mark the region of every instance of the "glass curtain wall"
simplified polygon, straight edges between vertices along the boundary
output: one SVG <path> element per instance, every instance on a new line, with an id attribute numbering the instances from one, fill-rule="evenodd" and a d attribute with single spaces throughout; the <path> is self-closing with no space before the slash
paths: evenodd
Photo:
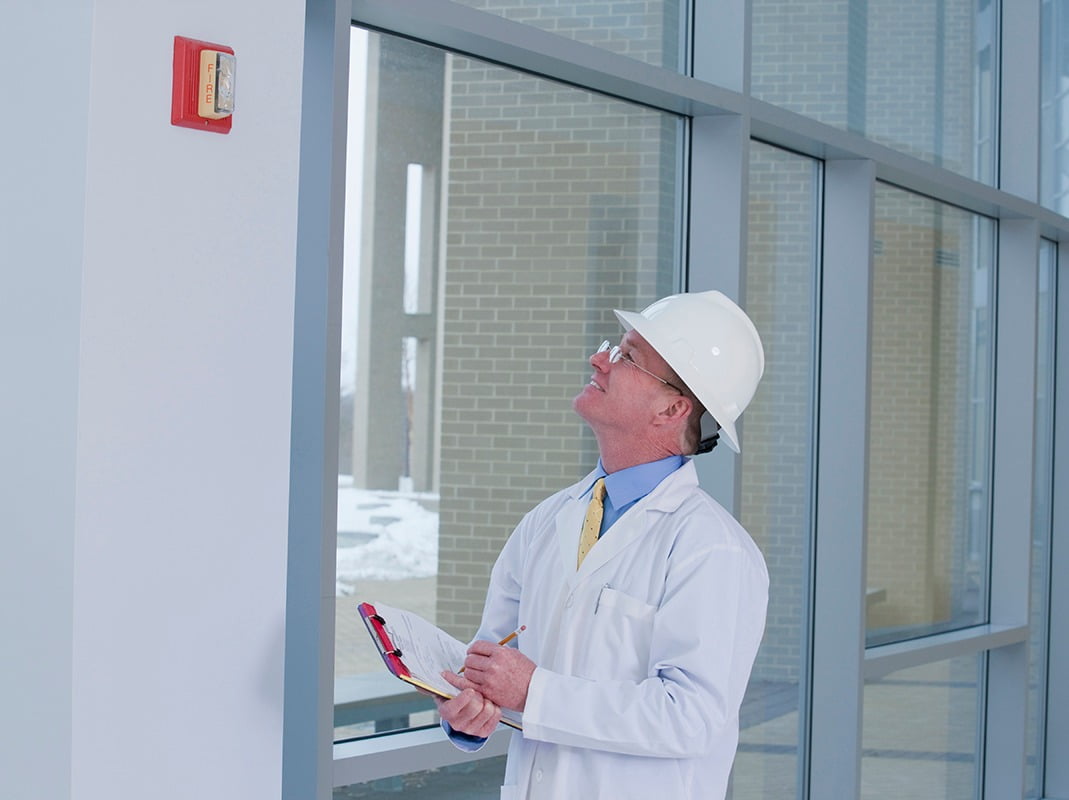
<path id="1" fill-rule="evenodd" d="M 387 675 L 356 610 L 366 600 L 411 609 L 467 642 L 478 627 L 491 565 L 512 528 L 535 503 L 586 473 L 597 462 L 596 444 L 570 404 L 589 377 L 588 357 L 602 340 L 621 334 L 612 309 L 638 309 L 678 288 L 682 119 L 395 37 L 353 29 L 344 287 L 338 516 L 335 736 L 349 738 L 434 723 L 433 704 Z"/>
<path id="2" fill-rule="evenodd" d="M 458 0 L 464 5 L 501 16 L 510 20 L 647 63 L 675 70 L 683 71 L 684 63 L 688 3 L 677 0 L 653 0 L 641 3 L 622 3 L 599 0 L 521 0 Z"/>
<path id="3" fill-rule="evenodd" d="M 938 166 L 985 183 L 994 183 L 996 174 L 996 120 L 998 3 L 987 0 L 911 0 L 872 0 L 830 3 L 820 0 L 752 0 L 752 92 L 755 97 L 865 137 Z"/>
<path id="4" fill-rule="evenodd" d="M 991 301 L 995 232 L 993 221 L 885 184 L 876 185 L 875 251 L 873 280 L 866 597 L 869 646 L 978 624 L 987 621 L 987 549 L 990 499 Z"/>
<path id="5" fill-rule="evenodd" d="M 1059 0 L 1041 0 L 1041 116 L 1040 139 L 1042 169 L 1040 170 L 1041 190 L 1041 203 L 1062 215 L 1069 213 L 1069 9 Z"/>
<path id="6" fill-rule="evenodd" d="M 765 377 L 745 415 L 745 442 L 742 460 L 740 519 L 762 549 L 770 575 L 770 593 L 765 636 L 755 664 L 741 714 L 740 744 L 733 773 L 731 798 L 794 797 L 799 780 L 800 758 L 807 723 L 805 711 L 808 626 L 808 580 L 812 523 L 813 435 L 818 259 L 821 171 L 819 162 L 758 142 L 751 142 L 749 163 L 748 254 L 746 277 L 746 308 L 762 336 L 766 361 Z"/>
<path id="7" fill-rule="evenodd" d="M 978 753 L 982 722 L 983 682 L 983 656 L 961 657 L 902 670 L 865 684 L 864 699 L 861 799 L 866 800 L 901 800 L 905 798 L 940 798 L 944 800 L 971 800 L 978 796 Z"/>
<path id="8" fill-rule="evenodd" d="M 539 500 L 591 468 L 597 447 L 569 403 L 586 379 L 591 348 L 619 333 L 612 308 L 638 309 L 662 294 L 724 278 L 738 292 L 764 338 L 766 377 L 743 421 L 744 454 L 722 470 L 735 496 L 724 497 L 763 549 L 771 576 L 768 624 L 744 704 L 730 798 L 808 798 L 820 772 L 850 775 L 850 797 L 982 797 L 993 761 L 1007 775 L 1004 753 L 983 752 L 996 720 L 985 718 L 1010 682 L 1023 689 L 1026 672 L 997 672 L 1006 647 L 1028 647 L 1028 701 L 1024 772 L 1028 798 L 1044 796 L 1050 646 L 1053 531 L 1055 241 L 1040 244 L 1035 390 L 1011 386 L 1006 395 L 1036 410 L 1034 462 L 1011 467 L 1034 474 L 1031 540 L 1030 619 L 987 628 L 1008 567 L 994 561 L 992 516 L 1006 492 L 993 484 L 996 309 L 1024 315 L 1026 303 L 996 303 L 997 216 L 1034 217 L 1052 238 L 1064 222 L 998 190 L 999 4 L 984 0 L 902 3 L 758 0 L 729 7 L 752 11 L 749 96 L 720 95 L 686 77 L 690 5 L 667 0 L 644 5 L 462 0 L 452 12 L 478 22 L 476 37 L 399 22 L 401 36 L 353 30 L 342 335 L 335 722 L 338 741 L 438 724 L 431 705 L 386 675 L 354 608 L 363 599 L 410 608 L 466 640 L 478 623 L 490 567 L 514 523 Z M 875 166 L 870 210 L 856 202 L 873 177 L 850 184 L 851 200 L 872 233 L 871 296 L 855 300 L 869 311 L 868 402 L 849 409 L 868 420 L 864 440 L 836 444 L 828 462 L 865 464 L 865 565 L 853 588 L 813 619 L 814 484 L 825 453 L 815 453 L 822 324 L 821 248 L 861 241 L 853 233 L 823 228 L 824 156 Z M 1054 0 L 1037 0 L 1042 13 L 1041 201 L 1064 214 L 1061 175 L 1066 14 Z M 336 789 L 336 797 L 496 797 L 501 758 L 437 769 L 417 760 L 401 776 Z M 863 609 L 866 623 L 842 634 L 865 638 L 856 680 L 842 686 L 845 711 L 830 725 L 809 709 L 813 630 L 826 631 Z M 729 251 L 747 254 L 738 264 L 687 263 L 687 230 L 713 223 Z M 508 67 L 526 28 L 532 54 L 552 43 L 554 59 L 529 58 L 560 82 Z M 496 30 L 508 33 L 505 45 L 461 56 L 443 49 Z M 828 733 L 844 764 L 814 757 L 806 737 Z M 705 182 L 741 176 L 740 187 Z M 751 130 L 769 142 L 740 143 Z"/>

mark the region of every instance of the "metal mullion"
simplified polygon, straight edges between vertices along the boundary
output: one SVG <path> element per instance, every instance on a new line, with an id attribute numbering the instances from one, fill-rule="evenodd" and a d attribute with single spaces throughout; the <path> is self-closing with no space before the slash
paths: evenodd
<path id="1" fill-rule="evenodd" d="M 294 325 L 290 482 L 282 758 L 282 800 L 329 800 L 331 795 L 335 627 L 335 601 L 339 375 L 344 188 L 350 28 L 343 0 L 307 0 L 301 118 Z"/>
<path id="2" fill-rule="evenodd" d="M 999 159 L 999 188 L 1031 201 L 1038 202 L 1040 193 L 1039 178 L 1039 127 L 1036 123 L 1040 117 L 1040 76 L 1036 56 L 1040 51 L 1040 5 L 1034 0 L 1002 0 L 1000 18 L 1001 34 L 1000 84 L 1003 88 L 999 93 L 999 148 L 1002 155 Z"/>
<path id="3" fill-rule="evenodd" d="M 817 430 L 816 527 L 814 560 L 813 619 L 810 714 L 808 798 L 859 797 L 862 722 L 866 548 L 871 322 L 874 222 L 875 163 L 868 161 L 828 161 L 825 166 L 821 296 L 819 397 Z"/>
<path id="4" fill-rule="evenodd" d="M 1050 581 L 1048 677 L 1047 700 L 1045 796 L 1049 798 L 1069 798 L 1069 760 L 1063 756 L 1069 751 L 1069 684 L 1063 676 L 1069 674 L 1069 637 L 1055 633 L 1069 628 L 1069 584 L 1064 579 Z M 1055 487 L 1065 487 L 1069 478 L 1067 467 L 1069 460 L 1069 326 L 1063 319 L 1056 319 L 1055 372 L 1053 470 Z M 1069 543 L 1064 532 L 1069 529 L 1069 492 L 1055 491 L 1052 498 L 1052 530 L 1050 575 L 1064 577 L 1069 569 Z M 1062 242 L 1058 249 L 1057 310 L 1063 313 L 1069 308 L 1069 282 L 1060 278 L 1061 265 L 1069 262 L 1069 243 Z"/>
<path id="5" fill-rule="evenodd" d="M 688 179 L 689 189 L 689 209 L 686 287 L 687 291 L 719 290 L 744 306 L 748 211 L 749 128 L 743 116 L 694 118 L 691 127 L 691 161 Z M 733 514 L 738 515 L 741 496 L 741 460 L 725 448 L 717 458 L 695 460 L 701 483 Z M 740 436 L 745 436 L 745 420 L 740 422 Z"/>
<path id="6" fill-rule="evenodd" d="M 990 625 L 1007 627 L 1028 626 L 1033 489 L 1035 390 L 1036 317 L 1039 246 L 1038 224 L 1033 220 L 1003 220 L 999 229 L 995 342 L 996 358 L 993 453 L 990 570 Z M 998 723 L 986 725 L 984 752 L 984 797 L 999 798 L 1019 796 L 1024 780 L 1025 739 L 1028 677 L 1028 637 L 1021 641 L 991 650 L 988 655 L 986 718 Z"/>
<path id="7" fill-rule="evenodd" d="M 710 0 L 695 3 L 693 41 L 702 43 L 700 47 L 694 47 L 693 75 L 697 78 L 745 94 L 749 94 L 751 63 L 750 55 L 752 5 L 750 0 Z"/>

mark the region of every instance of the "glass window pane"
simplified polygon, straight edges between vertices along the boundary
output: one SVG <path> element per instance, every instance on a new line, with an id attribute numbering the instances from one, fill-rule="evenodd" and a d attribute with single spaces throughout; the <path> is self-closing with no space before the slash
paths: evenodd
<path id="1" fill-rule="evenodd" d="M 981 725 L 980 711 L 983 655 L 957 658 L 903 670 L 865 684 L 863 699 L 863 720 L 861 794 L 862 800 L 901 800 L 905 798 L 939 798 L 943 800 L 973 800 L 977 795 L 977 756 Z"/>
<path id="2" fill-rule="evenodd" d="M 875 253 L 872 317 L 867 555 L 867 623 L 869 645 L 982 623 L 986 619 L 987 557 L 990 458 L 991 332 L 991 282 L 995 228 L 991 220 L 879 183 L 876 190 Z"/>
<path id="3" fill-rule="evenodd" d="M 1044 739 L 1047 673 L 1048 607 L 1050 584 L 1050 551 L 1052 540 L 1053 437 L 1054 333 L 1055 270 L 1057 247 L 1054 242 L 1042 239 L 1040 253 L 1037 316 L 1036 407 L 1031 591 L 1032 590 L 1029 651 L 1028 721 L 1026 731 L 1026 798 L 1043 797 Z"/>
<path id="4" fill-rule="evenodd" d="M 491 565 L 512 528 L 539 500 L 583 475 L 597 460 L 596 442 L 571 407 L 571 399 L 589 378 L 588 356 L 602 339 L 619 335 L 613 308 L 640 308 L 677 288 L 681 122 L 678 118 L 404 40 L 353 29 L 343 313 L 337 570 L 336 734 L 340 739 L 435 722 L 433 704 L 387 674 L 355 610 L 359 601 L 377 601 L 415 611 L 466 641 L 478 627 Z"/>
<path id="5" fill-rule="evenodd" d="M 1063 215 L 1069 214 L 1069 9 L 1063 3 L 1052 0 L 1043 0 L 1041 7 L 1041 122 L 1040 129 L 1041 167 L 1041 203 Z"/>
<path id="6" fill-rule="evenodd" d="M 678 71 L 682 69 L 682 45 L 686 20 L 685 11 L 686 5 L 678 0 L 654 0 L 637 4 L 628 0 L 577 0 L 563 3 L 558 0 L 456 0 L 461 4 L 499 15 L 512 21 L 521 23 L 650 64 Z"/>
<path id="7" fill-rule="evenodd" d="M 767 362 L 762 385 L 746 412 L 740 519 L 762 548 L 770 574 L 770 594 L 765 634 L 740 714 L 740 742 L 732 777 L 732 798 L 794 797 L 797 792 L 800 735 L 806 724 L 800 712 L 806 682 L 805 663 L 811 505 L 816 262 L 819 203 L 819 164 L 813 160 L 756 142 L 751 144 L 746 308 L 761 333 Z"/>
<path id="8" fill-rule="evenodd" d="M 755 97 L 848 130 L 953 171 L 989 184 L 995 181 L 995 148 L 997 67 L 996 46 L 997 3 L 986 0 L 954 0 L 906 5 L 888 0 L 831 4 L 818 0 L 752 0 L 752 92 Z"/>

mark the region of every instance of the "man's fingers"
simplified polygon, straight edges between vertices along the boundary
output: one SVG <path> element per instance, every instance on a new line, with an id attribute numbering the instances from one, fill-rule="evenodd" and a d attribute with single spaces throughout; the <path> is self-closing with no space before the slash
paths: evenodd
<path id="1" fill-rule="evenodd" d="M 452 672 L 444 671 L 440 674 L 449 684 L 461 691 L 468 689 L 472 689 L 476 688 L 476 684 L 464 677 Z"/>
<path id="2" fill-rule="evenodd" d="M 497 706 L 488 700 L 482 699 L 482 707 L 472 722 L 472 724 L 478 731 L 478 735 L 482 737 L 488 737 L 493 732 L 500 720 L 501 716 L 501 711 Z"/>
<path id="3" fill-rule="evenodd" d="M 465 660 L 464 664 L 465 674 L 472 672 L 486 671 L 490 666 L 492 662 L 491 658 L 485 655 L 474 653 L 469 653 Z"/>
<path id="4" fill-rule="evenodd" d="M 500 709 L 472 689 L 466 689 L 449 701 L 443 701 L 439 706 L 439 710 L 443 717 L 455 729 L 475 736 L 486 737 L 492 733 L 500 719 Z"/>
<path id="5" fill-rule="evenodd" d="M 489 656 L 500 646 L 493 642 L 482 640 L 477 640 L 470 645 L 468 649 L 468 654 L 475 654 L 483 656 Z"/>

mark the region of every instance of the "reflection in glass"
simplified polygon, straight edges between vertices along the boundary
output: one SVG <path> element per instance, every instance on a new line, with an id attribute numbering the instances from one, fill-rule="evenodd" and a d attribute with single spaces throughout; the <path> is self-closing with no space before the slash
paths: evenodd
<path id="1" fill-rule="evenodd" d="M 1046 601 L 1050 590 L 1050 551 L 1052 540 L 1052 502 L 1054 414 L 1053 407 L 1054 366 L 1052 357 L 1054 348 L 1054 311 L 1057 244 L 1045 239 L 1041 241 L 1038 281 L 1035 433 L 1032 556 L 1029 656 L 1028 720 L 1026 730 L 1026 797 L 1042 797 L 1044 760 L 1044 738 L 1047 673 L 1048 610 Z"/>
<path id="2" fill-rule="evenodd" d="M 800 709 L 804 690 L 808 559 L 812 512 L 811 506 L 816 263 L 820 175 L 818 162 L 756 142 L 751 143 L 748 259 L 744 305 L 761 333 L 767 363 L 762 385 L 746 412 L 740 519 L 762 548 L 770 574 L 770 594 L 766 630 L 740 714 L 740 743 L 732 778 L 731 798 L 795 797 L 798 784 L 800 732 L 806 724 Z"/>
<path id="3" fill-rule="evenodd" d="M 449 53 L 404 39 L 352 30 L 342 321 L 335 681 L 336 737 L 345 738 L 436 722 L 432 703 L 386 673 L 355 608 L 363 600 L 410 609 L 466 641 L 478 627 L 490 568 L 507 536 L 526 510 L 594 467 L 597 445 L 569 403 L 589 377 L 588 356 L 601 340 L 621 335 L 613 308 L 637 309 L 677 289 L 681 119 Z"/>
<path id="4" fill-rule="evenodd" d="M 682 45 L 686 24 L 685 9 L 687 5 L 679 0 L 652 0 L 639 4 L 626 0 L 571 0 L 563 3 L 558 0 L 457 0 L 460 4 L 503 16 L 507 19 L 650 64 L 678 71 L 682 69 Z"/>
<path id="5" fill-rule="evenodd" d="M 882 184 L 877 185 L 872 317 L 867 554 L 868 645 L 977 624 L 986 620 L 991 381 L 991 283 L 994 241 L 994 224 L 988 219 Z"/>
<path id="6" fill-rule="evenodd" d="M 438 769 L 424 770 L 364 783 L 334 788 L 332 800 L 447 800 L 452 797 L 458 800 L 499 800 L 504 775 L 505 757 L 501 756 L 468 763 L 454 765 Z"/>
<path id="7" fill-rule="evenodd" d="M 981 724 L 980 712 L 983 656 L 962 657 L 903 670 L 865 684 L 863 700 L 863 719 L 861 785 L 861 800 L 902 800 L 906 798 L 939 798 L 943 800 L 973 800 L 977 795 L 977 755 Z"/>
<path id="8" fill-rule="evenodd" d="M 957 173 L 991 185 L 996 179 L 997 3 L 990 0 L 943 0 L 939 2 L 902 3 L 897 0 L 872 0 L 834 4 L 816 0 L 752 0 L 753 45 L 751 49 L 752 91 L 755 97 L 864 136 Z"/>
<path id="9" fill-rule="evenodd" d="M 1042 17 L 1040 30 L 1041 90 L 1040 146 L 1041 152 L 1040 188 L 1042 204 L 1060 214 L 1069 214 L 1069 11 L 1064 4 L 1055 0 L 1042 0 L 1041 9 Z"/>

